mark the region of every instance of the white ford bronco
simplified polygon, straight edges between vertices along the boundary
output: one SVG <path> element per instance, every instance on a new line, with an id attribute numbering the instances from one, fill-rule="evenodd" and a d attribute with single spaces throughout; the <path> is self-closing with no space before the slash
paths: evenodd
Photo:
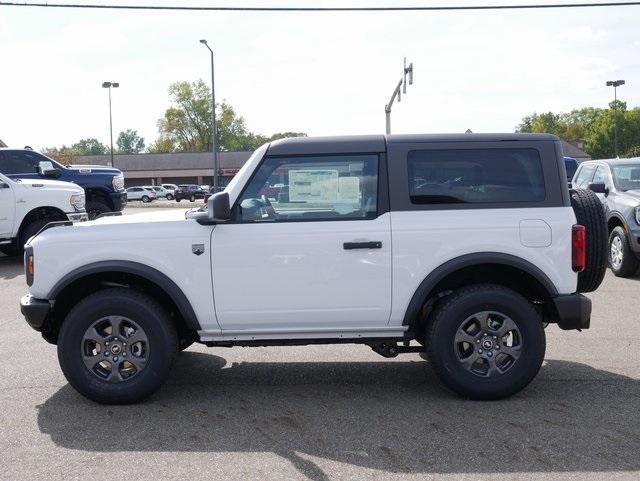
<path id="1" fill-rule="evenodd" d="M 82 188 L 72 183 L 52 180 L 36 179 L 11 179 L 0 173 L 0 252 L 9 255 L 19 254 L 27 240 L 35 234 L 48 223 L 59 221 L 69 221 L 73 222 L 87 220 L 87 215 L 85 211 L 85 194 Z"/>
<path id="2" fill-rule="evenodd" d="M 545 324 L 555 323 L 564 330 L 589 328 L 591 303 L 582 293 L 598 288 L 606 267 L 606 227 L 601 204 L 591 190 L 568 191 L 560 141 L 552 135 L 503 134 L 499 135 L 464 134 L 460 135 L 393 135 L 283 139 L 264 145 L 255 152 L 224 191 L 211 196 L 205 212 L 103 218 L 71 226 L 52 225 L 30 240 L 25 249 L 25 267 L 29 292 L 20 303 L 27 322 L 57 347 L 60 365 L 71 386 L 90 399 L 104 403 L 133 403 L 155 392 L 167 376 L 176 353 L 196 341 L 209 346 L 257 346 L 350 343 L 366 344 L 387 358 L 406 352 L 422 352 L 442 382 L 455 392 L 472 399 L 498 399 L 520 391 L 536 376 L 545 355 Z"/>

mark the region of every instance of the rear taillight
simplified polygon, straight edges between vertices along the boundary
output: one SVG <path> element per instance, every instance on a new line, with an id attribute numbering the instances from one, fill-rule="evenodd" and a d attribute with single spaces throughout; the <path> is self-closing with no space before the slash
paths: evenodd
<path id="1" fill-rule="evenodd" d="M 586 228 L 581 225 L 574 225 L 572 228 L 572 269 L 576 272 L 582 272 L 586 266 Z"/>

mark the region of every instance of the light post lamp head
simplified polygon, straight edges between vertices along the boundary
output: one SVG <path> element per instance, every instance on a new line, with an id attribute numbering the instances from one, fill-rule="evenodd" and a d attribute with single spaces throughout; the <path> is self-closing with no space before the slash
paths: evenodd
<path id="1" fill-rule="evenodd" d="M 201 38 L 200 43 L 207 45 L 207 40 L 203 39 L 202 40 Z"/>
<path id="2" fill-rule="evenodd" d="M 617 80 L 615 81 L 608 81 L 606 82 L 606 86 L 610 86 L 617 87 L 623 85 L 625 85 L 625 80 Z"/>
<path id="3" fill-rule="evenodd" d="M 117 88 L 119 87 L 119 83 L 117 82 L 110 82 L 106 81 L 108 82 L 103 82 L 102 85 L 103 88 L 109 88 L 114 87 L 112 88 Z"/>

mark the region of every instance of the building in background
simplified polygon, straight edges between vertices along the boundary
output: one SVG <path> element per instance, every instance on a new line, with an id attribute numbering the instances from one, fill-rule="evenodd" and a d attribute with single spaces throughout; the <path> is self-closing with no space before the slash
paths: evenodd
<path id="1" fill-rule="evenodd" d="M 202 152 L 200 153 L 159 153 L 123 154 L 114 156 L 114 166 L 124 173 L 126 186 L 157 185 L 162 183 L 212 185 L 213 177 L 212 156 L 211 152 Z M 247 151 L 240 152 L 219 152 L 219 178 L 220 186 L 225 187 L 250 156 L 253 152 Z M 73 164 L 109 165 L 110 155 L 90 155 L 74 157 Z"/>

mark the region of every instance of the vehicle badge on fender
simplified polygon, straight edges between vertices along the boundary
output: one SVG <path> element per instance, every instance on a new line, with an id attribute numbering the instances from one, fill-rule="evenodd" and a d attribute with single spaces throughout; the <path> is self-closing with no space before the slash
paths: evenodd
<path id="1" fill-rule="evenodd" d="M 205 249 L 204 244 L 193 244 L 192 247 L 192 253 L 198 256 L 202 255 L 205 251 Z"/>

